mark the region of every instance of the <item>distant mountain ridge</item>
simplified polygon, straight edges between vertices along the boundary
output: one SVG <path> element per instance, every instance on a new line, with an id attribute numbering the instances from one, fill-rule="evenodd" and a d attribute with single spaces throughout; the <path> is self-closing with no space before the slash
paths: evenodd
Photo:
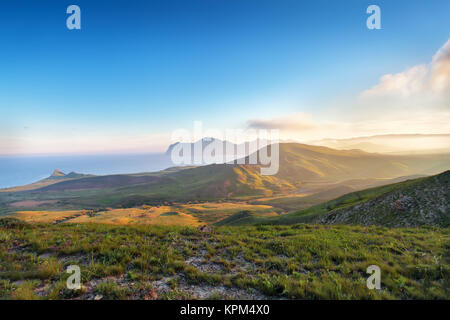
<path id="1" fill-rule="evenodd" d="M 57 178 L 66 176 L 66 174 L 61 171 L 57 169 L 55 169 L 51 176 L 50 175 L 49 179 L 52 178 Z"/>
<path id="2" fill-rule="evenodd" d="M 47 186 L 65 181 L 73 180 L 88 177 L 92 177 L 95 175 L 86 174 L 82 174 L 74 172 L 69 172 L 71 173 L 67 174 L 58 169 L 55 169 L 52 174 L 48 177 L 31 184 L 20 186 L 10 188 L 0 189 L 0 193 L 3 192 L 12 192 L 21 191 L 34 190 L 42 188 Z"/>
<path id="3" fill-rule="evenodd" d="M 191 154 L 192 156 L 194 152 L 194 148 L 196 145 L 201 147 L 202 152 L 206 147 L 212 143 L 217 143 L 223 146 L 223 150 L 226 150 L 227 147 L 233 149 L 238 145 L 231 142 L 218 139 L 210 137 L 206 137 L 194 142 L 189 143 L 183 142 L 176 142 L 170 145 L 166 151 L 165 154 L 169 156 L 171 155 L 175 147 L 179 146 L 182 149 L 186 149 L 191 150 Z"/>
<path id="4" fill-rule="evenodd" d="M 373 178 L 395 178 L 401 176 L 407 176 L 415 174 L 423 174 L 427 175 L 434 174 L 450 169 L 450 154 L 439 155 L 435 156 L 428 155 L 418 156 L 395 156 L 372 153 L 368 153 L 360 150 L 339 150 L 326 147 L 309 145 L 294 143 L 282 143 L 280 147 L 279 171 L 275 176 L 286 180 L 292 183 L 322 181 L 338 181 L 354 179 Z"/>
<path id="5" fill-rule="evenodd" d="M 55 169 L 51 176 L 43 180 L 52 180 L 71 179 L 75 179 L 92 176 L 94 175 L 83 174 L 77 173 L 73 171 L 68 174 L 66 174 L 63 172 L 57 169 Z"/>
<path id="6" fill-rule="evenodd" d="M 450 153 L 450 134 L 388 134 L 384 135 L 379 135 L 360 137 L 356 137 L 344 139 L 323 139 L 309 142 L 309 144 L 328 147 L 342 150 L 345 149 L 360 149 L 367 152 L 388 153 L 417 154 L 444 153 Z"/>

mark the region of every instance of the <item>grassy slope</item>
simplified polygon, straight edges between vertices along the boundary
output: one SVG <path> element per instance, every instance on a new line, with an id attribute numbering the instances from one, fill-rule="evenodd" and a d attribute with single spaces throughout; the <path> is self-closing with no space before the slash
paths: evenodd
<path id="1" fill-rule="evenodd" d="M 445 227 L 450 227 L 450 170 L 443 173 L 432 177 L 418 179 L 413 182 L 400 185 L 388 192 L 374 197 L 355 206 L 335 209 L 330 213 L 318 219 L 316 222 L 331 224 L 354 224 L 367 225 L 376 224 L 391 227 L 405 226 L 410 227 L 425 225 L 435 225 Z"/>
<path id="2" fill-rule="evenodd" d="M 240 220 L 240 224 L 266 223 L 271 224 L 293 224 L 302 222 L 306 223 L 317 222 L 323 223 L 358 224 L 368 225 L 375 224 L 389 226 L 412 226 L 432 224 L 449 227 L 450 182 L 450 170 L 435 176 L 416 179 L 350 193 L 333 200 L 303 210 L 273 218 L 258 218 L 252 217 Z M 398 199 L 400 208 L 405 210 L 400 210 L 394 205 Z"/>
<path id="3" fill-rule="evenodd" d="M 449 229 L 430 228 L 390 229 L 379 227 L 301 225 L 288 226 L 226 227 L 217 228 L 216 233 L 200 233 L 196 228 L 151 226 L 127 227 L 89 224 L 49 225 L 42 224 L 24 225 L 11 222 L 0 222 L 0 299 L 68 299 L 72 298 L 91 299 L 97 294 L 106 299 L 241 298 L 351 299 L 449 299 Z M 83 288 L 77 291 L 66 290 L 66 266 L 76 264 L 81 267 Z M 382 291 L 366 289 L 367 267 L 376 263 L 381 269 Z"/>

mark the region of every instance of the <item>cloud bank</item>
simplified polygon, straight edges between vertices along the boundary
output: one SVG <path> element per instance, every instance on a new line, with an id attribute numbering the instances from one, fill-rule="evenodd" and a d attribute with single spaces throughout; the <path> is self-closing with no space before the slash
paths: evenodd
<path id="1" fill-rule="evenodd" d="M 450 40 L 448 40 L 436 53 L 432 58 L 430 63 L 413 66 L 402 72 L 383 75 L 378 84 L 362 92 L 360 96 L 362 102 L 369 103 L 386 103 L 390 105 L 395 104 L 399 106 L 439 108 L 450 108 Z"/>

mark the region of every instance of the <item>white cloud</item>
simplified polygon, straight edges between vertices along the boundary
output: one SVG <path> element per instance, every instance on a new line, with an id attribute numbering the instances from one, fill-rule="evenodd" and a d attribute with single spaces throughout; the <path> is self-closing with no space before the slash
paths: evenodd
<path id="1" fill-rule="evenodd" d="M 253 119 L 249 120 L 247 124 L 250 128 L 259 129 L 277 129 L 289 131 L 310 131 L 316 129 L 318 125 L 314 121 L 310 115 L 303 113 L 296 113 L 286 117 L 282 117 L 274 119 Z"/>
<path id="2" fill-rule="evenodd" d="M 315 119 L 311 116 L 303 113 L 296 113 L 273 119 L 262 119 L 250 120 L 248 124 L 250 128 L 259 129 L 279 129 L 281 139 L 293 139 L 306 142 L 307 141 L 328 138 L 341 139 L 362 136 L 367 136 L 385 134 L 415 134 L 419 133 L 428 134 L 443 134 L 450 133 L 450 112 L 444 112 L 400 114 L 394 115 L 383 114 L 376 118 L 356 120 L 327 120 Z"/>
<path id="3" fill-rule="evenodd" d="M 450 40 L 448 40 L 444 46 L 434 55 L 431 65 L 431 85 L 434 91 L 450 94 Z"/>
<path id="4" fill-rule="evenodd" d="M 450 40 L 448 40 L 437 52 L 432 58 L 430 63 L 417 65 L 410 68 L 402 72 L 384 75 L 380 78 L 380 82 L 371 88 L 361 93 L 360 97 L 360 101 L 369 107 L 375 105 L 380 108 L 382 106 L 394 107 L 427 108 L 446 108 L 450 107 Z"/>
<path id="5" fill-rule="evenodd" d="M 428 70 L 427 65 L 417 65 L 403 72 L 392 74 L 387 74 L 381 77 L 380 83 L 362 93 L 362 97 L 367 97 L 389 95 L 397 95 L 403 97 L 408 97 L 424 90 L 426 86 Z"/>

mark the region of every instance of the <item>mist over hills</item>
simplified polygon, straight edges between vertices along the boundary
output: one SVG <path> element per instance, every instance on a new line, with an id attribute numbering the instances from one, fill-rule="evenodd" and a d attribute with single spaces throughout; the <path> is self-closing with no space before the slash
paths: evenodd
<path id="1" fill-rule="evenodd" d="M 387 134 L 385 135 L 380 135 L 361 137 L 357 137 L 345 139 L 325 139 L 308 142 L 313 145 L 326 146 L 331 148 L 340 149 L 359 149 L 367 152 L 407 154 L 425 154 L 450 153 L 450 134 Z"/>

